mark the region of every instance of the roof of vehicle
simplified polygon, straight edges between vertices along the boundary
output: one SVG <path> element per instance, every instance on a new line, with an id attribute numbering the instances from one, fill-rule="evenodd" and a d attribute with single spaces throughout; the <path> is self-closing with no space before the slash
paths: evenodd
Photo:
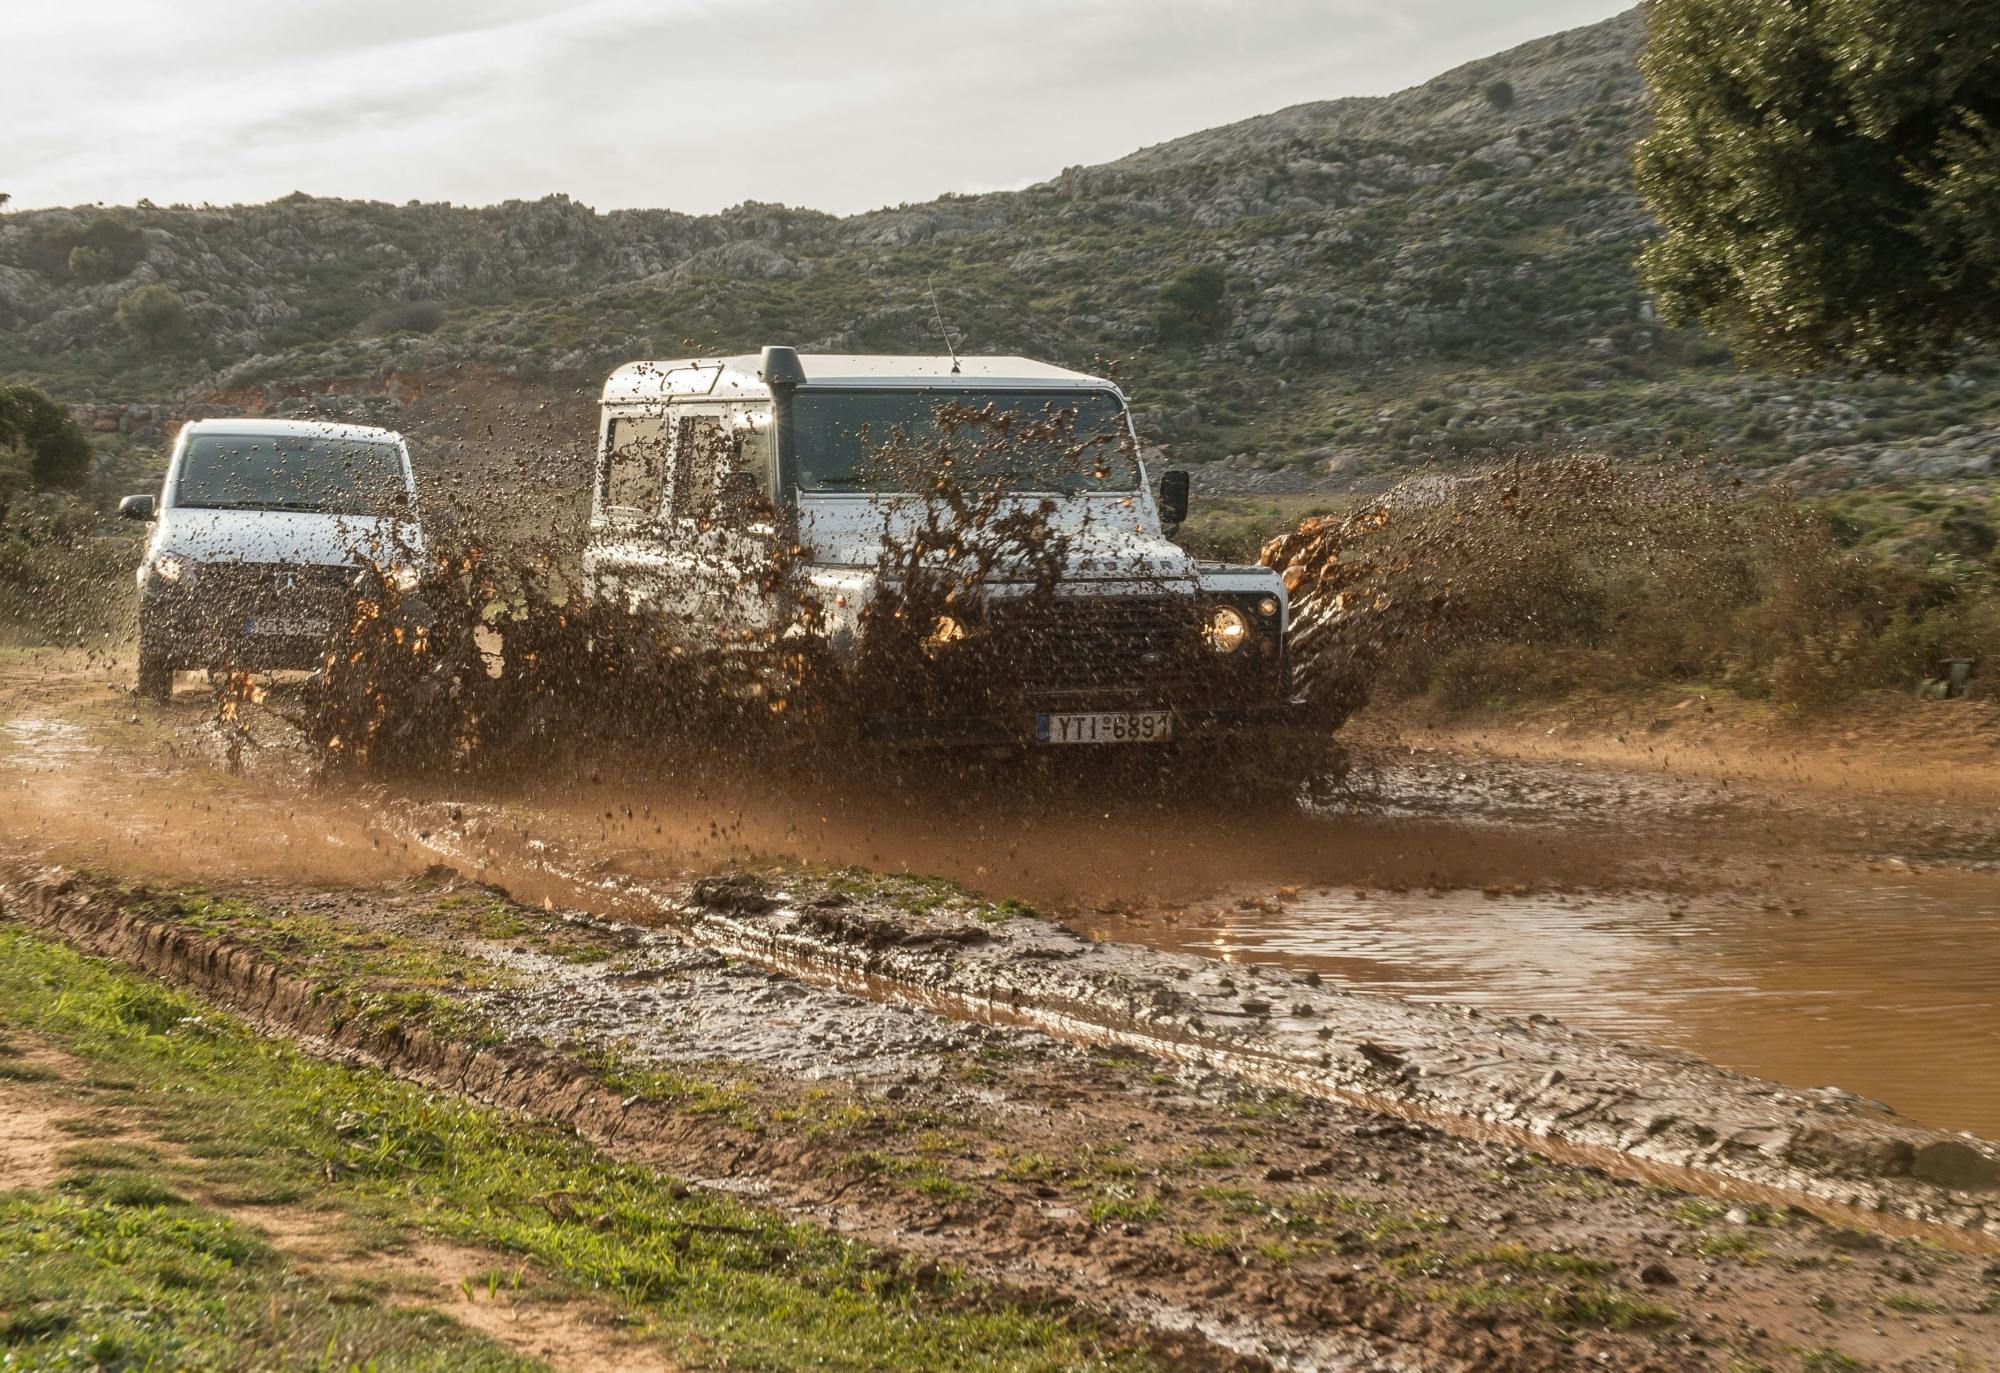
<path id="1" fill-rule="evenodd" d="M 955 363 L 949 356 L 802 354 L 799 358 L 808 386 L 966 385 L 1093 389 L 1109 386 L 1107 380 L 1019 356 L 963 356 Z M 745 354 L 737 356 L 632 362 L 615 370 L 604 384 L 603 399 L 606 404 L 701 397 L 729 400 L 763 399 L 771 394 L 761 375 L 761 354 Z"/>
<path id="2" fill-rule="evenodd" d="M 403 435 L 387 428 L 313 420 L 273 418 L 208 418 L 193 421 L 183 427 L 186 432 L 263 436 L 302 436 L 341 439 L 358 442 L 402 442 Z"/>

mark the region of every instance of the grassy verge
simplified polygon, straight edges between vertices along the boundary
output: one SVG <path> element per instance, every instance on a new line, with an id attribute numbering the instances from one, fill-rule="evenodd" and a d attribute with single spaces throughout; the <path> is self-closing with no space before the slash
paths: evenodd
<path id="1" fill-rule="evenodd" d="M 1145 1367 L 1139 1355 L 1104 1346 L 1054 1314 L 1021 1306 L 931 1267 L 915 1268 L 817 1229 L 680 1187 L 649 1171 L 607 1162 L 575 1139 L 367 1072 L 320 1064 L 181 993 L 10 928 L 0 927 L 0 1032 L 31 1033 L 90 1063 L 93 1099 L 137 1112 L 155 1133 L 193 1156 L 194 1183 L 277 1202 L 310 1199 L 397 1234 L 418 1228 L 525 1259 L 578 1290 L 609 1295 L 635 1326 L 691 1359 L 751 1368 L 1073 1369 Z M 182 1246 L 191 1275 L 225 1263 L 254 1278 L 259 1250 L 240 1233 L 180 1207 L 172 1196 L 52 1198 L 17 1194 L 24 1233 L 45 1237 L 41 1252 L 8 1264 L 9 1280 L 61 1284 L 67 1264 L 91 1264 L 89 1242 L 64 1237 L 63 1227 L 127 1227 L 165 1273 Z M 63 1352 L 119 1335 L 131 1312 L 162 1340 L 197 1337 L 193 1314 L 139 1289 L 133 1306 L 79 1299 L 68 1323 L 46 1329 L 6 1327 L 13 1367 L 96 1366 Z M 431 1367 L 422 1349 L 404 1359 L 386 1332 L 371 1357 L 378 1367 Z M 240 1343 L 219 1366 L 286 1366 Z M 231 1330 L 227 1303 L 216 1299 L 213 1330 Z"/>
<path id="2" fill-rule="evenodd" d="M 56 1191 L 0 1193 L 0 1365 L 8 1369 L 394 1369 L 504 1373 L 545 1367 L 468 1331 L 438 1312 L 385 1307 L 367 1290 L 300 1277 L 252 1231 L 137 1174 L 85 1164 L 70 1171 Z"/>

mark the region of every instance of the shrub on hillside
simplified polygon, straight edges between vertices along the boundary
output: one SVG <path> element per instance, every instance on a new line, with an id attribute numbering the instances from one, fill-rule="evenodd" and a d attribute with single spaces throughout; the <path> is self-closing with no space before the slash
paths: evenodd
<path id="1" fill-rule="evenodd" d="M 104 214 L 81 229 L 53 228 L 37 230 L 22 250 L 23 265 L 51 277 L 72 276 L 88 281 L 113 280 L 127 275 L 144 260 L 147 245 L 144 233 L 136 227 Z"/>
<path id="2" fill-rule="evenodd" d="M 362 322 L 358 331 L 365 336 L 377 336 L 408 332 L 428 334 L 442 326 L 446 317 L 443 305 L 433 300 L 390 303 L 377 310 Z"/>
<path id="3" fill-rule="evenodd" d="M 1162 338 L 1176 342 L 1195 342 L 1213 337 L 1225 322 L 1227 284 L 1224 269 L 1217 263 L 1200 263 L 1181 269 L 1160 289 L 1158 301 L 1157 325 Z"/>
<path id="4" fill-rule="evenodd" d="M 90 474 L 90 440 L 69 410 L 32 386 L 0 386 L 0 450 L 7 452 L 23 483 L 29 486 L 81 486 Z M 0 504 L 0 518 L 4 518 L 4 504 Z"/>
<path id="5" fill-rule="evenodd" d="M 116 320 L 122 331 L 150 350 L 160 351 L 185 341 L 189 333 L 190 317 L 186 304 L 176 292 L 158 283 L 150 283 L 136 289 L 121 300 L 116 311 Z"/>

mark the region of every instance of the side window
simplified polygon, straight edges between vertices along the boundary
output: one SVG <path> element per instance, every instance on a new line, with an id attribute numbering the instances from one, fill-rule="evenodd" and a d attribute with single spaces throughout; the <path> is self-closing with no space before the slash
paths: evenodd
<path id="1" fill-rule="evenodd" d="M 753 426 L 746 424 L 733 430 L 731 470 L 738 475 L 735 483 L 745 495 L 766 496 L 770 489 L 771 456 L 768 425 Z"/>
<path id="2" fill-rule="evenodd" d="M 602 507 L 609 513 L 647 518 L 659 517 L 667 472 L 667 421 L 657 416 L 612 419 L 607 436 Z"/>
<path id="3" fill-rule="evenodd" d="M 673 452 L 672 515 L 682 518 L 704 519 L 712 513 L 727 454 L 727 445 L 722 420 L 714 416 L 684 416 L 677 419 Z"/>

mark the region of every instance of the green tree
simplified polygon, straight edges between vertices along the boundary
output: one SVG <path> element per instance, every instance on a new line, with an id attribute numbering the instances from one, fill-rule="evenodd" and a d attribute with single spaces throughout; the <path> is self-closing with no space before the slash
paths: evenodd
<path id="1" fill-rule="evenodd" d="M 1655 0 L 1643 66 L 1652 90 L 1654 125 L 1635 155 L 1638 184 L 1665 230 L 1642 256 L 1642 273 L 1669 322 L 1704 321 L 1750 355 L 1799 369 L 1842 363 L 1909 369 L 1935 365 L 1970 343 L 2000 339 L 2000 6 L 1949 0 Z"/>
<path id="2" fill-rule="evenodd" d="M 0 526 L 4 525 L 8 511 L 21 494 L 34 488 L 74 488 L 82 485 L 91 470 L 92 450 L 86 434 L 66 408 L 33 387 L 0 385 Z"/>
<path id="3" fill-rule="evenodd" d="M 106 250 L 87 244 L 80 244 L 71 250 L 67 262 L 68 272 L 74 278 L 86 281 L 106 281 L 114 276 L 115 260 Z"/>
<path id="4" fill-rule="evenodd" d="M 1209 338 L 1218 332 L 1226 318 L 1226 279 L 1223 267 L 1205 262 L 1182 269 L 1159 290 L 1157 324 L 1161 337 L 1171 342 L 1192 342 Z"/>
<path id="5" fill-rule="evenodd" d="M 188 336 L 189 312 L 183 299 L 168 287 L 158 283 L 150 283 L 137 288 L 121 300 L 116 310 L 116 319 L 121 329 L 150 349 L 160 350 L 182 341 Z"/>
<path id="6" fill-rule="evenodd" d="M 1484 86 L 1483 95 L 1494 108 L 1504 111 L 1512 107 L 1516 100 L 1516 93 L 1512 83 L 1504 79 L 1497 79 Z"/>

